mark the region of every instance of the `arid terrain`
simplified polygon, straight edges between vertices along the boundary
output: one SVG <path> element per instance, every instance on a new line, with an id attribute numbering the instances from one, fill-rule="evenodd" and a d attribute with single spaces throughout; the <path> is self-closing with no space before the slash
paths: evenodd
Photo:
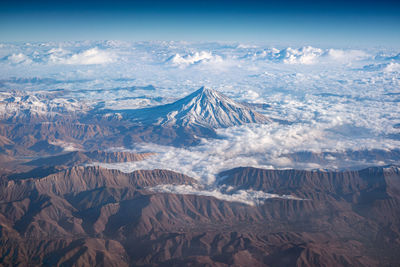
<path id="1" fill-rule="evenodd" d="M 15 99 L 5 99 L 2 104 L 8 109 L 0 124 L 1 179 L 0 185 L 0 265 L 7 266 L 396 266 L 400 261 L 400 181 L 399 150 L 370 149 L 323 153 L 309 152 L 282 153 L 282 157 L 294 162 L 323 165 L 333 161 L 362 164 L 346 169 L 272 169 L 238 166 L 216 173 L 214 181 L 206 182 L 196 177 L 163 168 L 129 170 L 122 167 L 140 163 L 161 156 L 156 151 L 134 152 L 136 144 L 149 142 L 177 149 L 201 145 L 202 139 L 223 139 L 216 129 L 249 124 L 288 124 L 284 121 L 276 121 L 254 110 L 255 105 L 238 103 L 212 89 L 202 88 L 174 103 L 149 108 L 114 111 L 94 108 L 68 109 L 69 104 L 53 107 L 49 104 L 36 111 L 31 107 L 38 99 L 19 99 L 31 106 L 24 110 Z M 382 166 L 360 167 L 379 161 L 387 162 Z M 109 151 L 108 147 L 124 147 L 125 151 L 119 150 Z M 15 113 L 9 112 L 16 104 Z"/>

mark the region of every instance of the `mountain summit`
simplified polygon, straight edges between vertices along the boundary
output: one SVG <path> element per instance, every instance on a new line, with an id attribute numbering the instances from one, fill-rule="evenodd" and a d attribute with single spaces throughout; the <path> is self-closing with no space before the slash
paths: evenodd
<path id="1" fill-rule="evenodd" d="M 215 90 L 206 87 L 202 87 L 184 98 L 170 104 L 165 105 L 142 110 L 146 121 L 156 125 L 169 126 L 181 126 L 185 127 L 194 126 L 199 126 L 209 128 L 223 128 L 241 125 L 248 123 L 265 123 L 270 122 L 270 119 L 246 106 L 234 101 L 221 93 Z"/>

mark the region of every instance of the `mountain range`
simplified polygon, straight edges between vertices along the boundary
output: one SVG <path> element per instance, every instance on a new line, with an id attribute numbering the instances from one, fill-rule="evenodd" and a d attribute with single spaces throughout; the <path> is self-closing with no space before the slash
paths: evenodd
<path id="1" fill-rule="evenodd" d="M 400 259 L 397 252 L 400 248 L 400 167 L 394 166 L 369 168 L 358 171 L 335 172 L 331 171 L 274 170 L 244 167 L 228 170 L 219 174 L 219 187 L 227 189 L 226 194 L 232 195 L 236 192 L 259 190 L 265 192 L 296 195 L 298 199 L 278 198 L 268 199 L 254 206 L 232 201 L 223 200 L 209 195 L 152 191 L 153 187 L 163 185 L 201 187 L 195 179 L 169 170 L 142 170 L 129 173 L 92 166 L 75 166 L 58 168 L 54 166 L 53 171 L 37 177 L 3 175 L 0 184 L 0 263 L 6 265 L 39 266 L 246 266 L 250 264 L 257 266 L 396 266 Z M 30 164 L 40 165 L 44 161 L 35 161 Z M 56 158 L 46 161 L 56 163 L 60 161 Z"/>
<path id="2" fill-rule="evenodd" d="M 139 169 L 129 172 L 115 169 L 122 164 L 135 165 L 157 156 L 155 152 L 135 153 L 131 149 L 144 142 L 183 147 L 198 145 L 203 138 L 219 138 L 218 129 L 251 124 L 271 123 L 272 119 L 252 109 L 252 105 L 236 102 L 217 91 L 203 87 L 183 98 L 169 104 L 140 109 L 111 110 L 98 105 L 89 108 L 72 99 L 56 103 L 50 101 L 51 96 L 26 97 L 18 94 L 1 102 L 0 139 L 0 265 L 11 266 L 397 266 L 400 261 L 400 183 L 399 150 L 352 150 L 332 152 L 282 152 L 282 157 L 293 162 L 317 163 L 326 166 L 335 159 L 349 162 L 365 160 L 365 164 L 386 161 L 391 165 L 373 167 L 351 168 L 344 170 L 316 169 L 312 170 L 290 169 L 277 170 L 242 166 L 229 167 L 217 174 L 214 183 L 207 184 L 197 177 L 166 169 Z"/>
<path id="3" fill-rule="evenodd" d="M 67 146 L 71 146 L 75 149 L 92 150 L 103 150 L 112 147 L 133 147 L 136 143 L 148 142 L 166 145 L 182 146 L 198 144 L 201 138 L 218 138 L 215 129 L 241 125 L 248 123 L 269 123 L 270 119 L 247 106 L 237 102 L 214 90 L 203 87 L 193 93 L 173 103 L 144 109 L 126 110 L 114 110 L 100 109 L 96 106 L 91 109 L 85 105 L 80 105 L 78 101 L 71 99 L 54 103 L 50 100 L 61 92 L 56 91 L 44 97 L 25 95 L 19 92 L 4 99 L 0 115 L 0 152 L 11 156 L 42 155 L 60 153 Z"/>

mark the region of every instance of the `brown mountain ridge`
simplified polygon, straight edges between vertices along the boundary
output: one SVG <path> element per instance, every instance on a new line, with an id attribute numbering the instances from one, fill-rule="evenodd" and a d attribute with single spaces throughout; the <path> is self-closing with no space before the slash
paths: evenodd
<path id="1" fill-rule="evenodd" d="M 4 265 L 23 265 L 118 266 L 246 266 L 250 264 L 257 266 L 395 266 L 399 262 L 398 253 L 400 246 L 400 201 L 399 197 L 400 171 L 396 166 L 370 168 L 358 171 L 335 172 L 319 171 L 271 170 L 243 167 L 230 170 L 220 174 L 223 179 L 220 186 L 231 186 L 234 190 L 260 190 L 273 193 L 290 193 L 308 200 L 278 199 L 267 199 L 264 204 L 253 206 L 225 201 L 209 196 L 153 192 L 148 188 L 162 184 L 183 184 L 198 186 L 196 180 L 181 174 L 165 170 L 139 171 L 128 173 L 96 167 L 77 166 L 65 169 L 41 178 L 29 178 L 18 180 L 5 178 L 1 184 L 0 216 L 1 232 L 0 262 Z"/>

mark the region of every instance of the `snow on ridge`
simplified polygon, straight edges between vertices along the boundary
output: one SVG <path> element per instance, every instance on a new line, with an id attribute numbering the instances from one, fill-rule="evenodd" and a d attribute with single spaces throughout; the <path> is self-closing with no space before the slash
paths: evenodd
<path id="1" fill-rule="evenodd" d="M 35 93 L 31 92 L 14 91 L 10 92 L 0 92 L 0 119 L 7 119 L 11 118 L 15 119 L 27 117 L 27 116 L 34 117 L 40 116 L 49 117 L 53 117 L 59 114 L 82 112 L 86 111 L 88 108 L 86 104 L 75 101 L 69 101 L 69 99 L 63 98 L 55 98 L 43 96 L 42 97 L 41 92 Z"/>

